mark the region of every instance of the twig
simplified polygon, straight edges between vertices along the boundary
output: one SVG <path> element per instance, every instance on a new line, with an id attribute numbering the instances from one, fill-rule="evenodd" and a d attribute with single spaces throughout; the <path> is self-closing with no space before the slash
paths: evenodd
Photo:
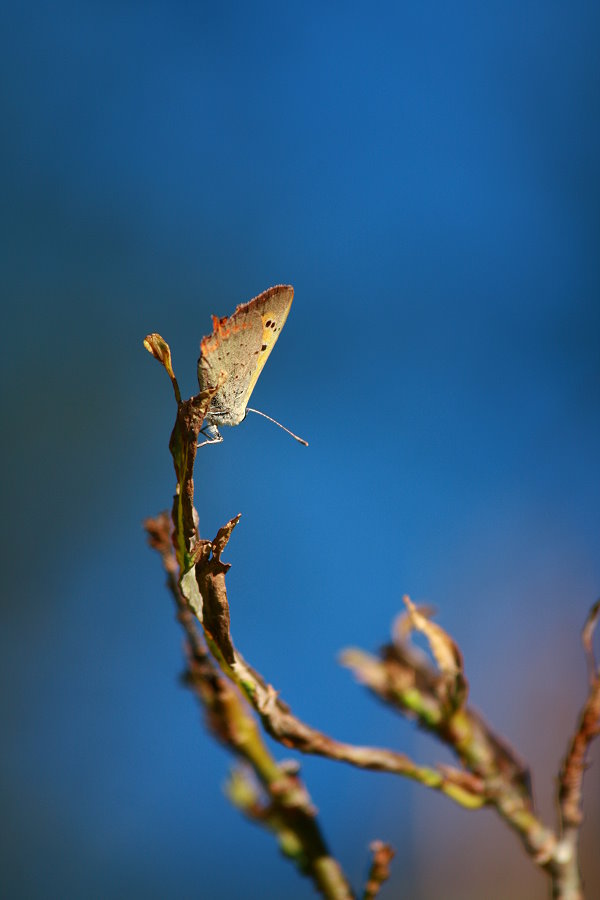
<path id="1" fill-rule="evenodd" d="M 454 752 L 471 777 L 479 779 L 481 804 L 493 806 L 517 833 L 529 854 L 539 866 L 551 864 L 556 845 L 556 836 L 538 819 L 533 810 L 529 772 L 512 748 L 492 731 L 479 714 L 467 705 L 468 683 L 464 675 L 462 657 L 453 639 L 405 596 L 407 614 L 398 620 L 394 629 L 394 643 L 383 648 L 379 659 L 358 649 L 345 650 L 341 658 L 342 663 L 352 669 L 357 680 L 366 685 L 379 699 L 417 721 L 420 727 L 432 733 Z M 433 667 L 429 659 L 408 640 L 413 630 L 417 630 L 426 636 L 437 666 Z"/>
<path id="2" fill-rule="evenodd" d="M 418 766 L 404 754 L 381 748 L 354 745 L 338 741 L 306 724 L 295 716 L 271 685 L 267 684 L 260 674 L 246 663 L 234 646 L 230 631 L 229 607 L 224 577 L 230 565 L 222 563 L 221 555 L 239 519 L 239 515 L 220 529 L 214 541 L 199 541 L 194 554 L 195 566 L 193 584 L 189 578 L 182 582 L 182 590 L 202 623 L 209 648 L 223 671 L 244 693 L 260 717 L 267 732 L 285 746 L 305 753 L 322 756 L 362 768 L 404 775 L 450 796 L 462 805 L 472 809 L 484 804 L 480 779 L 448 767 L 435 769 Z"/>
<path id="3" fill-rule="evenodd" d="M 375 900 L 380 891 L 382 885 L 389 877 L 389 869 L 391 861 L 394 855 L 394 851 L 390 845 L 380 841 L 375 841 L 370 844 L 370 849 L 373 855 L 373 859 L 370 867 L 368 880 L 363 895 L 363 900 Z"/>
<path id="4" fill-rule="evenodd" d="M 557 849 L 553 869 L 553 897 L 560 897 L 564 900 L 579 900 L 583 897 L 578 862 L 578 848 L 580 829 L 583 818 L 582 787 L 586 766 L 586 759 L 591 742 L 600 734 L 600 670 L 595 660 L 592 644 L 594 631 L 600 614 L 600 599 L 591 610 L 583 630 L 582 640 L 588 662 L 590 686 L 587 698 L 579 717 L 577 727 L 571 741 L 560 772 L 558 800 L 561 836 Z"/>
<path id="5" fill-rule="evenodd" d="M 196 619 L 179 588 L 177 577 L 178 567 L 171 540 L 172 527 L 167 513 L 148 520 L 144 523 L 151 546 L 159 552 L 168 576 L 168 586 L 175 600 L 178 618 L 185 631 L 188 666 L 185 681 L 196 695 L 205 713 L 208 728 L 214 736 L 254 773 L 268 799 L 267 804 L 260 800 L 258 785 L 249 792 L 249 776 L 242 777 L 240 768 L 236 779 L 233 775 L 228 788 L 229 797 L 249 817 L 274 831 L 281 850 L 294 861 L 302 873 L 309 876 L 323 896 L 332 900 L 350 900 L 353 894 L 338 862 L 329 852 L 316 820 L 316 811 L 304 786 L 297 773 L 284 764 L 278 764 L 268 750 L 247 704 L 238 691 L 221 673 L 208 653 Z"/>

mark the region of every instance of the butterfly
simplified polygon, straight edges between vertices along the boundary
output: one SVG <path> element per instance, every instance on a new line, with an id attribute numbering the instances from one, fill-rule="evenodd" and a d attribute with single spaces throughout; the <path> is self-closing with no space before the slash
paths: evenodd
<path id="1" fill-rule="evenodd" d="M 290 285 L 278 285 L 268 289 L 247 303 L 239 305 L 231 316 L 220 318 L 213 315 L 213 332 L 202 339 L 200 348 L 201 354 L 198 360 L 198 380 L 201 391 L 209 388 L 215 391 L 211 399 L 202 431 L 208 439 L 197 446 L 223 441 L 218 426 L 235 426 L 244 420 L 249 410 L 263 416 L 281 427 L 302 444 L 307 445 L 305 441 L 266 414 L 247 406 L 254 387 L 286 321 L 293 299 L 294 291 Z"/>

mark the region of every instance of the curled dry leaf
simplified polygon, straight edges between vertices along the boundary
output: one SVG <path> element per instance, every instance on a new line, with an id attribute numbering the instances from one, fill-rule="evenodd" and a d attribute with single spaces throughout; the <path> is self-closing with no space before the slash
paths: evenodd
<path id="1" fill-rule="evenodd" d="M 235 653 L 230 633 L 230 615 L 225 583 L 225 575 L 231 564 L 221 562 L 221 555 L 242 514 L 239 514 L 219 530 L 214 542 L 199 541 L 194 552 L 194 573 L 201 604 L 202 624 L 229 666 L 235 662 Z M 189 591 L 189 578 L 182 586 L 182 590 Z M 190 596 L 190 601 L 195 608 L 194 602 Z"/>
<path id="2" fill-rule="evenodd" d="M 145 348 L 162 364 L 171 380 L 178 406 L 181 404 L 181 396 L 178 384 L 173 370 L 170 347 L 160 334 L 156 333 L 151 333 L 146 336 L 143 342 Z"/>
<path id="3" fill-rule="evenodd" d="M 428 640 L 432 654 L 441 672 L 453 678 L 463 671 L 463 664 L 462 655 L 457 645 L 441 627 L 432 621 L 420 610 L 413 603 L 407 595 L 403 599 L 407 608 L 410 621 L 414 629 L 422 633 Z"/>
<path id="4" fill-rule="evenodd" d="M 221 556 L 230 538 L 234 528 L 238 523 L 242 514 L 239 513 L 218 530 L 217 534 L 212 544 L 212 550 L 213 556 L 219 563 L 221 560 Z M 226 564 L 228 570 L 230 568 L 230 564 Z"/>
<path id="5" fill-rule="evenodd" d="M 145 337 L 143 342 L 144 346 L 166 369 L 170 377 L 173 377 L 173 373 L 170 348 L 167 342 L 157 333 L 151 333 Z"/>
<path id="6" fill-rule="evenodd" d="M 409 640 L 410 636 L 414 629 L 409 612 L 405 610 L 398 614 L 393 624 L 393 632 L 392 636 L 394 642 L 403 645 Z M 418 609 L 422 616 L 428 619 L 432 619 L 438 610 L 433 605 L 421 604 Z"/>
<path id="7" fill-rule="evenodd" d="M 445 701 L 450 703 L 450 709 L 455 710 L 464 706 L 468 693 L 468 685 L 464 676 L 462 655 L 457 645 L 453 640 L 440 626 L 433 622 L 413 604 L 409 597 L 405 595 L 403 599 L 413 628 L 423 634 L 427 639 L 433 656 L 442 676 L 446 694 Z"/>

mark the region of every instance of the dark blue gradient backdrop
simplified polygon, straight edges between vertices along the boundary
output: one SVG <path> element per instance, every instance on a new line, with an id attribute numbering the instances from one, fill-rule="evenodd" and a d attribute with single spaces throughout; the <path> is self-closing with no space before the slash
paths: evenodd
<path id="1" fill-rule="evenodd" d="M 227 550 L 233 635 L 239 648 L 305 720 L 344 740 L 395 747 L 427 763 L 448 759 L 443 750 L 365 695 L 335 658 L 348 645 L 373 650 L 386 640 L 404 593 L 431 605 L 464 650 L 473 701 L 532 763 L 539 810 L 552 821 L 554 777 L 585 692 L 586 678 L 578 631 L 600 590 L 600 9 L 596 3 L 156 3 L 6 3 L 0 13 L 1 209 L 3 460 L 1 691 L 2 878 L 7 896 L 18 898 L 306 898 L 313 890 L 278 853 L 271 836 L 242 820 L 222 794 L 230 759 L 205 733 L 193 697 L 179 684 L 182 642 L 159 562 L 146 546 L 141 521 L 170 505 L 174 482 L 167 445 L 175 411 L 168 378 L 141 346 L 145 333 L 158 330 L 170 344 L 182 392 L 193 393 L 199 340 L 210 328 L 210 313 L 224 315 L 272 284 L 289 281 L 297 291 L 290 318 L 253 394 L 253 403 L 311 441 L 307 451 L 258 416 L 225 433 L 225 443 L 200 452 L 195 479 L 202 532 L 207 537 L 239 511 L 244 514 Z M 403 781 L 307 758 L 301 765 L 328 840 L 358 889 L 366 873 L 368 841 L 387 839 L 398 849 L 388 896 L 415 898 L 545 898 L 545 884 L 492 813 L 470 813 Z M 600 893 L 598 747 L 587 779 L 582 861 L 590 897 Z"/>

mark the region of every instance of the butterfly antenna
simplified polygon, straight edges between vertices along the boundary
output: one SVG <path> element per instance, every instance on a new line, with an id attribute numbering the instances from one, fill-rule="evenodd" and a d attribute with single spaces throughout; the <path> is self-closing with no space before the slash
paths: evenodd
<path id="1" fill-rule="evenodd" d="M 261 416 L 265 418 L 275 424 L 286 432 L 304 446 L 308 446 L 308 442 L 303 439 L 284 426 L 276 420 L 263 412 L 258 410 L 247 407 L 247 411 L 252 412 Z"/>

